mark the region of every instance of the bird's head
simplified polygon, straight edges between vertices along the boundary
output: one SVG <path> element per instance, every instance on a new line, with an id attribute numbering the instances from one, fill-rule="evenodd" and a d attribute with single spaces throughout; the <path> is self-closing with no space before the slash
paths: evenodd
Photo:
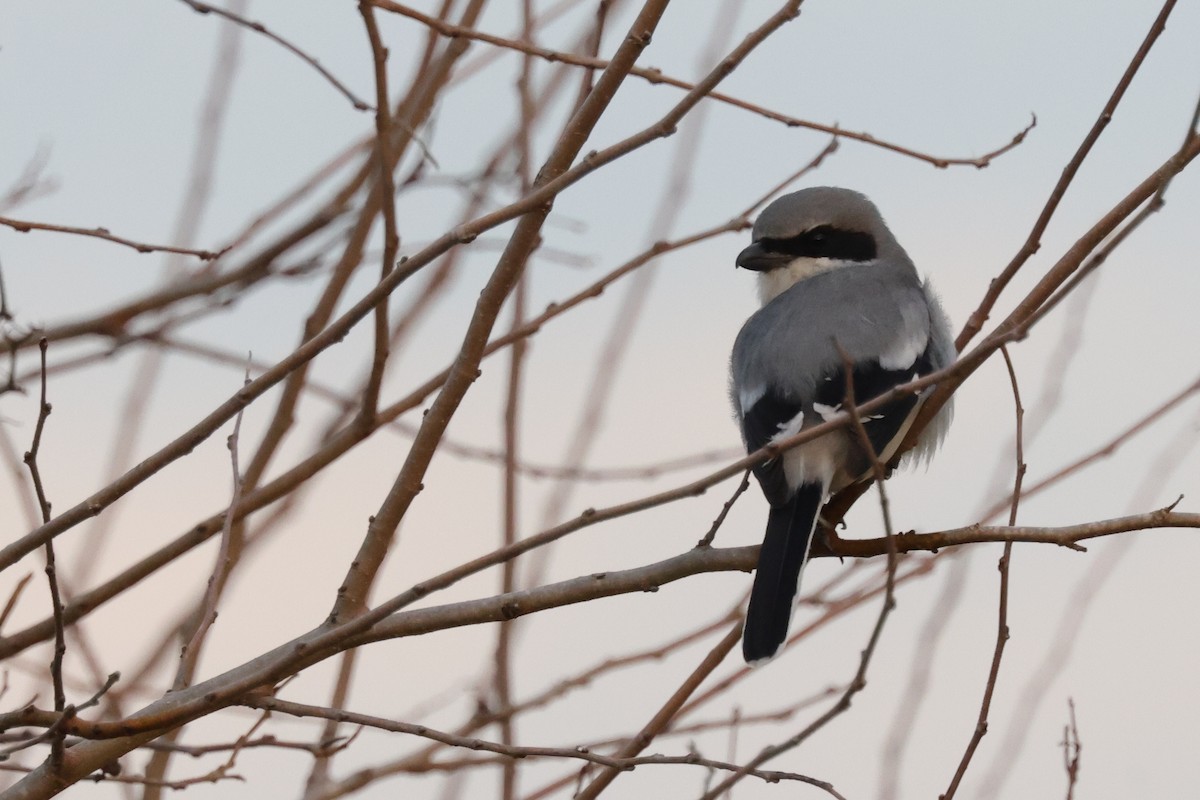
<path id="1" fill-rule="evenodd" d="M 811 187 L 780 197 L 764 209 L 753 226 L 753 242 L 738 255 L 736 265 L 759 273 L 759 292 L 764 304 L 802 280 L 836 268 L 875 261 L 881 254 L 899 256 L 908 261 L 874 204 L 860 193 L 838 187 Z"/>

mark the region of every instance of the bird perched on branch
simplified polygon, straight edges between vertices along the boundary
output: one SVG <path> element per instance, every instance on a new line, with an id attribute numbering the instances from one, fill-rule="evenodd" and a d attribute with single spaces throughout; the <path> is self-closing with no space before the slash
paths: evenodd
<path id="1" fill-rule="evenodd" d="M 784 196 L 769 204 L 753 225 L 753 243 L 739 254 L 736 265 L 757 272 L 762 307 L 746 321 L 736 339 L 731 358 L 731 395 L 748 453 L 836 417 L 847 403 L 847 365 L 856 407 L 899 385 L 952 364 L 956 354 L 945 313 L 874 206 L 864 195 L 843 188 L 813 187 Z M 847 425 L 787 451 L 753 468 L 771 509 L 756 570 L 743 636 L 743 657 L 752 664 L 772 658 L 785 641 L 801 574 L 805 566 L 822 504 L 835 491 L 872 477 L 874 462 L 889 463 L 917 413 L 924 395 L 911 393 L 861 416 L 869 448 L 855 425 Z M 930 456 L 944 434 L 951 416 L 948 403 L 923 433 L 910 457 Z"/>

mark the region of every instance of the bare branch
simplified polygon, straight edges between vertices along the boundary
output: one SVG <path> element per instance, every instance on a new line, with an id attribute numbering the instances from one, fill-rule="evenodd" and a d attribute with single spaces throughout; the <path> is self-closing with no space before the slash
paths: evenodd
<path id="1" fill-rule="evenodd" d="M 788 126 L 812 130 L 878 147 L 928 163 L 938 168 L 963 165 L 984 168 L 1000 156 L 1020 145 L 1036 124 L 1036 116 L 1006 144 L 978 157 L 944 157 L 925 153 L 875 137 L 869 133 L 846 130 L 836 125 L 827 125 L 797 118 L 763 107 L 729 95 L 714 91 L 705 94 L 710 99 L 748 111 Z M 610 62 L 594 56 L 584 56 L 545 48 L 526 42 L 494 35 L 452 24 L 391 0 L 369 0 L 372 5 L 417 21 L 446 37 L 472 39 L 540 58 L 552 63 L 563 63 L 583 67 L 590 71 L 605 69 Z M 659 69 L 635 67 L 629 73 L 652 84 L 664 84 L 690 92 L 695 91 L 696 85 L 664 74 Z"/>
<path id="2" fill-rule="evenodd" d="M 639 732 L 618 750 L 618 758 L 625 759 L 636 757 L 669 725 L 699 686 L 725 658 L 741 638 L 742 624 L 740 620 L 712 649 Z M 579 800 L 595 800 L 615 779 L 620 771 L 619 767 L 611 764 L 575 796 Z"/>
<path id="3" fill-rule="evenodd" d="M 63 662 L 66 650 L 64 618 L 53 542 L 48 540 L 45 544 L 46 561 L 45 572 L 48 581 L 55 635 L 55 644 L 50 670 L 54 695 L 54 709 L 60 720 L 66 718 L 66 698 L 63 681 Z M 51 518 L 51 504 L 47 498 L 38 462 L 38 457 L 46 422 L 53 408 L 47 399 L 46 356 L 48 343 L 43 337 L 39 343 L 41 370 L 41 386 L 38 415 L 30 451 L 25 452 L 24 461 L 29 469 L 44 523 Z M 60 729 L 51 737 L 52 751 L 48 766 L 52 772 L 57 772 L 62 766 L 65 734 Z"/>
<path id="4" fill-rule="evenodd" d="M 26 233 L 34 230 L 55 232 L 96 238 L 122 245 L 133 249 L 140 253 L 162 252 L 193 256 L 205 261 L 212 261 L 222 256 L 228 250 L 212 251 L 177 247 L 140 242 L 114 235 L 107 228 L 98 227 L 90 229 L 0 217 L 0 224 L 22 233 Z"/>
<path id="5" fill-rule="evenodd" d="M 1167 18 L 1175 6 L 1176 0 L 1166 0 L 1147 34 L 1093 125 L 1064 169 L 1025 242 L 1010 262 L 991 283 L 980 306 L 972 313 L 956 341 L 956 349 L 963 350 L 968 342 L 981 330 L 1000 295 L 1019 270 L 1041 246 L 1041 238 L 1062 199 L 1082 164 L 1111 120 L 1125 93 L 1165 26 Z"/>
<path id="6" fill-rule="evenodd" d="M 1066 793 L 1066 800 L 1073 800 L 1075 787 L 1078 779 L 1082 746 L 1080 741 L 1076 722 L 1075 705 L 1073 699 L 1068 699 L 1069 715 L 1069 723 L 1064 728 L 1064 737 L 1062 742 L 1064 765 L 1068 783 Z"/>
<path id="7" fill-rule="evenodd" d="M 1005 542 L 1003 553 L 997 566 L 1000 573 L 997 634 L 991 663 L 975 728 L 946 792 L 940 796 L 940 800 L 951 800 L 955 795 L 978 746 L 988 729 L 988 717 L 999 674 L 999 670 L 1006 644 L 1010 636 L 1008 621 L 1008 597 L 1012 542 Z M 1024 415 L 1015 368 L 1010 357 L 1007 347 L 1001 348 L 1010 381 L 1015 406 L 1016 424 L 1015 447 L 1016 467 L 1009 522 L 1010 527 L 1015 526 L 1021 495 L 1021 485 L 1026 469 L 1024 458 L 1024 434 L 1023 425 Z"/>
<path id="8" fill-rule="evenodd" d="M 181 650 L 179 663 L 173 686 L 174 690 L 182 689 L 192 682 L 197 668 L 201 647 L 209 630 L 217 618 L 217 607 L 232 565 L 230 550 L 234 513 L 226 513 L 216 561 L 207 583 L 205 593 L 199 609 L 194 631 Z M 238 458 L 239 440 L 243 415 L 240 411 L 235 418 L 233 429 L 226 441 L 230 454 L 232 481 L 232 496 L 229 508 L 236 508 L 241 498 L 243 484 Z M 242 385 L 248 384 L 250 380 L 248 367 Z"/>
<path id="9" fill-rule="evenodd" d="M 316 59 L 282 37 L 269 30 L 266 26 L 259 22 L 248 20 L 241 16 L 219 7 L 195 0 L 180 0 L 202 15 L 211 13 L 260 34 L 282 46 L 308 64 L 320 74 L 359 111 L 373 110 L 372 106 L 359 98 Z"/>

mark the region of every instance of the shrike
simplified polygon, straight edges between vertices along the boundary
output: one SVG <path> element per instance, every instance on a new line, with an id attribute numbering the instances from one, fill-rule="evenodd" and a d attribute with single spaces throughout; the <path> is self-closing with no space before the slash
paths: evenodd
<path id="1" fill-rule="evenodd" d="M 842 188 L 814 187 L 783 196 L 769 205 L 753 224 L 753 243 L 738 255 L 737 266 L 756 271 L 762 307 L 747 320 L 736 339 L 731 358 L 731 395 L 748 453 L 838 415 L 846 397 L 845 363 L 851 362 L 855 403 L 865 403 L 895 386 L 950 365 L 956 356 L 946 315 L 873 204 L 861 194 Z M 773 657 L 785 641 L 793 607 L 822 504 L 835 491 L 872 476 L 872 459 L 855 428 L 847 426 L 794 448 L 753 468 L 771 509 L 754 579 L 743 637 L 744 658 L 753 664 Z M 890 461 L 916 414 L 923 396 L 905 396 L 863 417 L 867 438 L 881 462 Z M 949 403 L 926 429 L 910 457 L 927 457 L 940 442 L 951 417 Z"/>

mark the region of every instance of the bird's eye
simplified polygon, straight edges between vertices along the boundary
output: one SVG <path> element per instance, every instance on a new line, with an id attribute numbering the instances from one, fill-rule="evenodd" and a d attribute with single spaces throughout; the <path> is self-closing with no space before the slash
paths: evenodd
<path id="1" fill-rule="evenodd" d="M 830 237 L 831 229 L 826 226 L 822 226 L 813 229 L 807 232 L 806 236 L 812 243 L 825 243 Z"/>

